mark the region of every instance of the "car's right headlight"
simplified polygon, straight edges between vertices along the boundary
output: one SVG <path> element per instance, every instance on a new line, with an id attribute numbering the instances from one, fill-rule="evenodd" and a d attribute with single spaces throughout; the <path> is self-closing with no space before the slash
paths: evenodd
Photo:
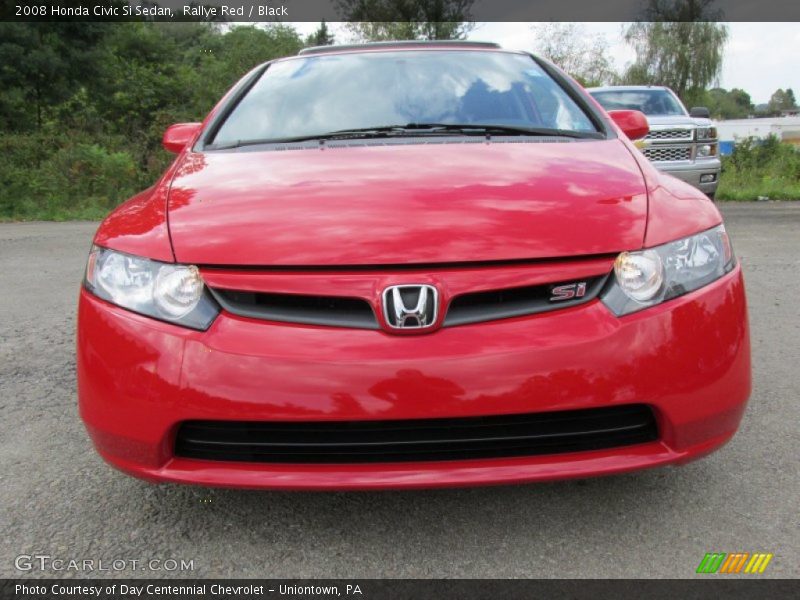
<path id="1" fill-rule="evenodd" d="M 701 233 L 646 250 L 620 253 L 615 262 L 613 276 L 602 296 L 602 301 L 618 316 L 629 314 L 690 292 L 711 283 L 732 270 L 736 263 L 729 238 L 723 224 Z"/>
<path id="2" fill-rule="evenodd" d="M 84 284 L 87 289 L 106 301 L 135 312 L 193 329 L 207 330 L 219 312 L 219 307 L 207 291 L 196 266 L 165 263 L 93 246 L 88 259 Z"/>

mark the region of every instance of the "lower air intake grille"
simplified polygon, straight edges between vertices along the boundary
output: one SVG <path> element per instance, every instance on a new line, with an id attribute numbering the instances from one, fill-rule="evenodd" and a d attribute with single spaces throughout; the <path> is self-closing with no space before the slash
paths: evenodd
<path id="1" fill-rule="evenodd" d="M 657 440 L 657 426 L 651 409 L 644 405 L 625 405 L 616 407 L 556 412 L 477 417 L 415 420 L 324 422 L 259 422 L 191 421 L 182 423 L 178 431 L 175 452 L 180 457 L 218 461 L 240 461 L 266 463 L 365 463 L 458 460 L 539 455 L 605 449 Z"/>

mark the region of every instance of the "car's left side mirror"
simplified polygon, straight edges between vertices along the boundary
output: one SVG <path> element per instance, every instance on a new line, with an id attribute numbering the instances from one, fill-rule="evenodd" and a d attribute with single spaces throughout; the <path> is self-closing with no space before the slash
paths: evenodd
<path id="1" fill-rule="evenodd" d="M 635 140 L 643 138 L 649 133 L 649 125 L 645 115 L 641 112 L 636 110 L 613 110 L 608 113 L 614 121 L 631 140 Z"/>
<path id="2" fill-rule="evenodd" d="M 162 142 L 163 147 L 168 151 L 174 153 L 179 153 L 193 140 L 195 136 L 202 127 L 202 123 L 180 123 L 169 126 L 163 135 Z"/>
<path id="3" fill-rule="evenodd" d="M 710 110 L 706 107 L 692 107 L 690 111 L 690 116 L 694 118 L 703 118 L 710 119 Z"/>

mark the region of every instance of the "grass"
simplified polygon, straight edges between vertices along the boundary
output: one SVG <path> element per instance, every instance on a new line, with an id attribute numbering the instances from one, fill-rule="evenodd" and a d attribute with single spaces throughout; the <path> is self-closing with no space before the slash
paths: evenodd
<path id="1" fill-rule="evenodd" d="M 729 201 L 754 201 L 766 198 L 772 200 L 800 200 L 800 182 L 790 180 L 783 178 L 766 178 L 760 181 L 740 176 L 736 177 L 724 175 L 720 178 L 720 182 L 716 196 L 716 200 Z"/>
<path id="2" fill-rule="evenodd" d="M 800 151 L 792 145 L 781 143 L 774 135 L 764 140 L 743 140 L 736 144 L 732 155 L 723 157 L 723 169 L 716 197 L 721 200 L 749 201 L 767 198 L 774 200 L 800 199 Z"/>
<path id="3" fill-rule="evenodd" d="M 0 215 L 0 222 L 6 223 L 11 222 L 42 221 L 52 221 L 56 222 L 71 221 L 99 221 L 105 218 L 110 211 L 106 208 L 102 207 L 93 207 L 82 207 L 66 208 L 62 207 L 54 208 L 40 208 L 13 213 L 9 215 Z"/>

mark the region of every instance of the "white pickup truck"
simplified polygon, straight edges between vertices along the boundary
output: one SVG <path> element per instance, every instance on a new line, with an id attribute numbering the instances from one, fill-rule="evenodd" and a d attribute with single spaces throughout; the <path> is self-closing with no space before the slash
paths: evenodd
<path id="1" fill-rule="evenodd" d="M 674 92 L 664 86 L 610 86 L 593 88 L 587 90 L 606 110 L 629 109 L 638 110 L 646 114 L 650 127 L 642 152 L 658 168 L 693 185 L 713 199 L 718 185 L 721 169 L 717 131 L 709 117 L 708 108 L 696 107 L 689 112 Z"/>

